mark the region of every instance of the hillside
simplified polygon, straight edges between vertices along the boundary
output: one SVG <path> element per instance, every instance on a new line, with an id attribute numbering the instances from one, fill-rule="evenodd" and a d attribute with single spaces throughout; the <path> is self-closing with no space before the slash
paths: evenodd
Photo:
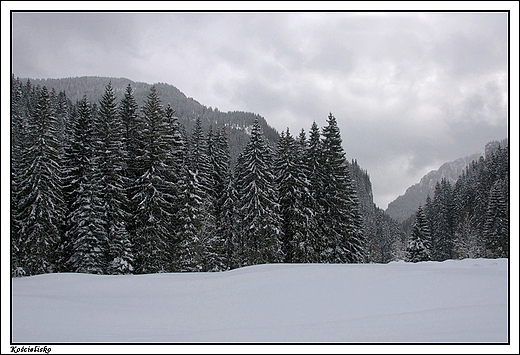
<path id="1" fill-rule="evenodd" d="M 214 130 L 226 125 L 228 128 L 230 151 L 233 162 L 247 144 L 249 138 L 248 133 L 255 119 L 258 119 L 266 137 L 273 147 L 279 138 L 276 130 L 267 124 L 266 119 L 256 113 L 238 111 L 222 112 L 217 108 L 207 107 L 192 98 L 187 96 L 174 86 L 166 83 L 155 83 L 157 91 L 164 106 L 170 104 L 175 111 L 177 116 L 185 128 L 187 133 L 191 134 L 196 118 L 200 117 L 206 130 L 211 126 Z M 134 89 L 134 96 L 140 108 L 143 105 L 152 85 L 141 82 L 137 82 L 124 78 L 100 77 L 73 77 L 75 78 L 45 79 L 20 78 L 24 84 L 28 79 L 33 86 L 46 86 L 50 89 L 52 88 L 59 92 L 63 91 L 71 102 L 75 103 L 85 95 L 91 102 L 96 103 L 100 100 L 108 83 L 112 83 L 118 101 L 122 98 L 128 84 Z"/>
<path id="2" fill-rule="evenodd" d="M 411 263 L 397 262 L 386 264 L 281 264 L 259 265 L 218 273 L 184 273 L 116 276 L 77 274 L 48 274 L 12 279 L 12 339 L 14 343 L 75 343 L 226 342 L 369 342 L 384 343 L 393 342 L 504 343 L 508 341 L 508 259 L 467 259 L 456 261 Z"/>
<path id="3" fill-rule="evenodd" d="M 464 170 L 473 160 L 478 160 L 480 156 L 488 155 L 500 145 L 503 147 L 508 145 L 507 138 L 500 141 L 495 141 L 487 143 L 484 149 L 464 158 L 460 158 L 450 162 L 445 163 L 436 170 L 434 170 L 425 175 L 418 183 L 413 185 L 406 190 L 405 194 L 398 197 L 388 205 L 386 212 L 389 216 L 400 222 L 402 222 L 414 214 L 418 206 L 422 205 L 425 203 L 428 196 L 433 197 L 436 183 L 441 181 L 444 178 L 453 185 Z"/>

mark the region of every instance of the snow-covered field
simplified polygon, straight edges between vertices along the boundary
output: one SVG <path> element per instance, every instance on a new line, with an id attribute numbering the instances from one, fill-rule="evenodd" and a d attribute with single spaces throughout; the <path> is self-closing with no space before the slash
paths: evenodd
<path id="1" fill-rule="evenodd" d="M 260 265 L 218 273 L 198 273 L 110 276 L 79 274 L 49 274 L 12 279 L 12 341 L 16 343 L 119 342 L 322 342 L 400 342 L 438 342 L 491 343 L 508 341 L 508 263 L 506 259 L 468 259 L 460 261 L 409 263 L 328 265 L 324 264 L 280 264 Z"/>

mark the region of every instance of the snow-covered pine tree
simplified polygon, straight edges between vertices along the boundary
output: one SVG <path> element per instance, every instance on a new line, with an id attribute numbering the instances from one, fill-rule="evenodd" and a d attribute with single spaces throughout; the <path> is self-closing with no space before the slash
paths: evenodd
<path id="1" fill-rule="evenodd" d="M 62 163 L 60 135 L 60 126 L 54 111 L 47 88 L 43 87 L 39 92 L 36 104 L 28 121 L 24 147 L 21 157 L 20 166 L 24 168 L 19 172 L 20 176 L 19 183 L 17 187 L 17 199 L 18 207 L 14 218 L 18 223 L 18 231 L 20 238 L 18 245 L 19 250 L 18 257 L 19 264 L 23 266 L 23 271 L 27 276 L 56 271 L 57 251 L 61 236 L 61 231 L 65 210 L 62 192 Z"/>
<path id="2" fill-rule="evenodd" d="M 307 166 L 304 161 L 304 153 L 305 139 L 300 138 L 300 144 L 295 140 L 288 130 L 280 135 L 275 158 L 274 169 L 276 184 L 278 191 L 283 236 L 282 243 L 282 249 L 284 256 L 284 262 L 292 263 L 316 262 L 316 234 L 317 225 L 313 209 L 314 201 L 310 192 L 310 183 L 308 177 Z"/>
<path id="3" fill-rule="evenodd" d="M 62 237 L 58 249 L 58 258 L 57 267 L 60 272 L 70 272 L 68 262 L 72 254 L 72 245 L 71 243 L 69 229 L 71 227 L 69 218 L 72 208 L 72 204 L 75 200 L 73 192 L 75 188 L 76 175 L 74 173 L 77 167 L 75 152 L 75 134 L 77 122 L 77 108 L 79 102 L 74 105 L 66 96 L 63 91 L 58 94 L 56 105 L 57 116 L 60 118 L 62 130 L 61 134 L 63 162 L 62 170 L 63 174 L 63 190 L 62 192 L 64 200 L 65 211 L 63 228 L 61 233 Z"/>
<path id="4" fill-rule="evenodd" d="M 235 237 L 234 248 L 235 254 L 234 259 L 238 267 L 249 265 L 278 262 L 283 260 L 281 245 L 282 232 L 280 226 L 280 219 L 277 193 L 275 189 L 272 167 L 273 161 L 271 150 L 264 138 L 259 122 L 255 120 L 252 129 L 249 142 L 239 157 L 237 162 L 235 178 L 237 197 L 237 208 L 240 224 L 238 232 Z"/>
<path id="5" fill-rule="evenodd" d="M 486 256 L 486 247 L 479 230 L 477 226 L 475 215 L 469 210 L 465 209 L 460 211 L 457 220 L 454 237 L 454 254 L 458 259 L 473 258 L 480 258 Z"/>
<path id="6" fill-rule="evenodd" d="M 107 259 L 107 274 L 127 274 L 133 271 L 133 261 L 132 246 L 126 226 L 127 216 L 125 209 L 128 204 L 125 186 L 128 185 L 126 176 L 126 154 L 124 134 L 126 130 L 121 117 L 118 112 L 113 86 L 110 82 L 106 87 L 99 105 L 99 112 L 95 127 L 95 172 L 92 177 L 93 181 L 96 185 L 97 192 L 101 194 L 105 219 L 104 224 L 108 249 L 104 251 Z"/>
<path id="7" fill-rule="evenodd" d="M 308 145 L 305 151 L 304 160 L 307 166 L 308 177 L 310 182 L 310 193 L 313 204 L 312 209 L 316 219 L 317 223 L 316 235 L 314 243 L 315 246 L 314 251 L 315 254 L 312 258 L 313 262 L 327 262 L 324 258 L 324 252 L 328 244 L 327 237 L 323 232 L 324 224 L 322 217 L 325 212 L 321 203 L 323 197 L 324 186 L 326 178 L 324 170 L 322 143 L 320 129 L 315 121 L 310 128 Z M 302 138 L 300 135 L 300 143 Z"/>
<path id="8" fill-rule="evenodd" d="M 134 244 L 134 268 L 136 273 L 152 273 L 163 272 L 171 270 L 173 261 L 170 252 L 170 244 L 174 235 L 173 223 L 174 197 L 171 192 L 175 190 L 171 175 L 174 167 L 172 156 L 173 137 L 170 124 L 168 123 L 155 86 L 152 86 L 142 109 L 142 116 L 143 124 L 139 133 L 139 138 L 143 144 L 138 147 L 135 158 L 137 169 L 140 174 L 134 183 L 132 190 L 132 196 L 133 204 L 137 207 L 136 214 L 136 228 Z"/>
<path id="9" fill-rule="evenodd" d="M 26 149 L 26 138 L 28 135 L 28 115 L 26 111 L 27 105 L 26 100 L 24 100 L 24 93 L 23 86 L 19 78 L 15 78 L 13 74 L 11 77 L 11 272 L 12 276 L 23 276 L 24 272 L 23 267 L 21 251 L 22 237 L 20 231 L 23 221 L 18 220 L 19 210 L 19 193 L 21 186 L 22 171 L 24 170 L 23 159 L 23 155 Z"/>
<path id="10" fill-rule="evenodd" d="M 322 173 L 324 177 L 322 191 L 318 201 L 322 207 L 320 219 L 322 220 L 322 230 L 327 242 L 322 253 L 323 261 L 333 263 L 355 263 L 364 262 L 366 258 L 365 242 L 362 231 L 362 224 L 357 195 L 354 188 L 343 150 L 340 132 L 335 117 L 329 113 L 327 126 L 323 128 L 322 153 L 323 160 Z"/>
<path id="11" fill-rule="evenodd" d="M 486 220 L 484 228 L 484 234 L 489 252 L 489 256 L 497 258 L 509 258 L 509 182 L 506 176 L 506 179 L 497 180 L 494 184 L 490 192 L 488 210 L 486 214 Z"/>
<path id="12" fill-rule="evenodd" d="M 123 132 L 122 137 L 123 147 L 125 152 L 124 171 L 124 178 L 127 184 L 124 186 L 126 197 L 126 206 L 123 207 L 126 217 L 125 224 L 129 241 L 132 246 L 132 256 L 135 250 L 135 246 L 137 222 L 137 205 L 134 199 L 136 184 L 137 179 L 144 174 L 144 170 L 143 161 L 136 158 L 144 151 L 144 146 L 145 142 L 141 139 L 141 133 L 143 129 L 143 122 L 139 115 L 139 107 L 134 97 L 134 93 L 130 83 L 126 89 L 124 95 L 119 104 L 118 111 Z"/>
<path id="13" fill-rule="evenodd" d="M 460 259 L 485 257 L 486 252 L 486 248 L 481 226 L 480 218 L 475 207 L 477 204 L 477 184 L 478 186 L 476 171 L 477 162 L 473 161 L 463 172 L 455 184 L 453 191 L 453 199 L 455 208 L 454 249 L 455 256 Z"/>
<path id="14" fill-rule="evenodd" d="M 411 262 L 418 262 L 431 260 L 431 237 L 427 219 L 421 206 L 419 206 L 416 212 L 415 222 L 414 223 L 411 236 L 408 242 L 407 251 L 407 256 L 406 261 Z"/>
<path id="15" fill-rule="evenodd" d="M 208 132 L 207 147 L 211 170 L 213 185 L 209 192 L 210 192 L 213 203 L 213 208 L 215 224 L 214 252 L 217 257 L 213 263 L 212 270 L 224 270 L 228 268 L 227 256 L 225 251 L 227 228 L 224 221 L 224 212 L 227 195 L 226 190 L 231 182 L 231 167 L 230 152 L 225 125 L 213 135 L 212 129 Z"/>
<path id="16" fill-rule="evenodd" d="M 437 183 L 434 192 L 434 198 L 432 204 L 432 214 L 433 212 L 431 235 L 432 233 L 432 256 L 433 260 L 441 261 L 453 258 L 454 241 L 454 226 L 455 216 L 453 196 L 451 184 L 444 178 L 439 182 Z"/>
<path id="17" fill-rule="evenodd" d="M 235 249 L 238 238 L 239 217 L 237 209 L 237 195 L 232 175 L 230 180 L 225 188 L 222 203 L 221 221 L 222 223 L 221 228 L 216 232 L 222 235 L 223 241 L 223 260 L 224 264 L 223 266 L 225 270 L 236 268 L 240 266 L 240 260 L 236 258 L 238 254 Z"/>
<path id="18" fill-rule="evenodd" d="M 71 144 L 67 151 L 66 158 L 67 176 L 66 197 L 70 205 L 67 220 L 67 230 L 65 236 L 65 241 L 62 246 L 62 256 L 65 260 L 64 265 L 65 269 L 72 272 L 103 274 L 106 272 L 106 253 L 108 246 L 106 235 L 103 202 L 103 198 L 94 179 L 96 169 L 95 130 L 95 124 L 93 108 L 85 95 L 81 101 L 76 104 L 75 124 L 71 139 Z"/>
<path id="19" fill-rule="evenodd" d="M 213 207 L 214 203 L 211 191 L 213 184 L 213 178 L 201 119 L 197 118 L 191 138 L 189 154 L 185 170 L 187 174 L 181 193 L 183 203 L 177 217 L 182 224 L 177 232 L 179 236 L 179 261 L 181 271 L 203 271 L 216 270 L 221 267 L 218 253 L 215 249 L 215 224 Z"/>

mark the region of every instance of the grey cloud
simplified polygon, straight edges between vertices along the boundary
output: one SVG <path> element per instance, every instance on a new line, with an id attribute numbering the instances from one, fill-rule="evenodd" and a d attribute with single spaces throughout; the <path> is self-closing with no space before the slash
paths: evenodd
<path id="1" fill-rule="evenodd" d="M 313 120 L 323 127 L 330 111 L 337 117 L 348 158 L 356 158 L 361 166 L 369 171 L 377 204 L 385 208 L 391 195 L 397 197 L 425 171 L 443 162 L 470 154 L 489 140 L 503 138 L 507 133 L 507 15 L 501 13 L 209 13 L 15 14 L 13 25 L 13 66 L 16 76 L 57 77 L 83 75 L 123 76 L 137 81 L 170 83 L 203 104 L 225 110 L 245 110 L 261 114 L 279 131 L 288 127 L 296 135 L 303 127 L 307 132 Z"/>

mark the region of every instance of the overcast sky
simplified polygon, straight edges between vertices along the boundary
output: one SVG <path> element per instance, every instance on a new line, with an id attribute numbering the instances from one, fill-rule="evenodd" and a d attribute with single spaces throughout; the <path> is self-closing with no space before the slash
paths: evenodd
<path id="1" fill-rule="evenodd" d="M 255 112 L 266 118 L 268 123 L 279 131 L 289 128 L 294 135 L 303 128 L 308 131 L 313 121 L 323 127 L 330 111 L 337 118 L 348 160 L 357 159 L 360 166 L 369 172 L 373 187 L 375 204 L 383 208 L 431 170 L 436 169 L 444 162 L 467 156 L 482 148 L 486 142 L 505 138 L 508 134 L 508 13 L 442 13 L 422 12 L 348 13 L 291 12 L 287 13 L 12 13 L 12 68 L 16 77 L 55 78 L 81 76 L 102 76 L 121 77 L 148 83 L 165 82 L 173 85 L 205 106 L 218 107 L 220 111 L 238 110 Z"/>

